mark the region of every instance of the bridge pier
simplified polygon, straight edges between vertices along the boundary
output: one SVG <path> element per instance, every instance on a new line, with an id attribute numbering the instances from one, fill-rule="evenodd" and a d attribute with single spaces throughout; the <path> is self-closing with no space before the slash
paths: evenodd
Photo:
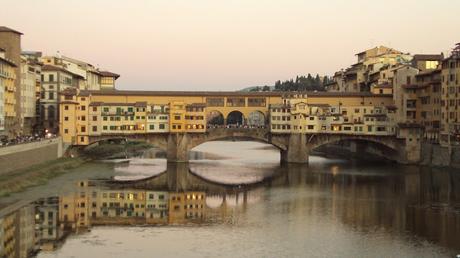
<path id="1" fill-rule="evenodd" d="M 288 142 L 287 149 L 281 151 L 281 163 L 295 163 L 304 164 L 308 163 L 309 151 L 307 144 L 307 134 L 290 134 Z"/>
<path id="2" fill-rule="evenodd" d="M 189 148 L 190 140 L 188 134 L 184 133 L 184 134 L 177 133 L 175 134 L 171 133 L 168 137 L 167 144 L 167 161 L 170 162 L 188 162 L 189 160 Z"/>

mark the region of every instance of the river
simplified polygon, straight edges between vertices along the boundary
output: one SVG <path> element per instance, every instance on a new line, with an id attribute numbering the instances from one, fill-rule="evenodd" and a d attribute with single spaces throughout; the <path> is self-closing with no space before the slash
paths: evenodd
<path id="1" fill-rule="evenodd" d="M 460 253 L 460 171 L 400 165 L 384 162 L 335 159 L 311 156 L 309 165 L 279 165 L 279 152 L 269 145 L 253 142 L 210 142 L 197 147 L 191 155 L 193 159 L 189 164 L 168 164 L 160 158 L 139 158 L 117 163 L 99 162 L 85 164 L 74 172 L 51 181 L 46 185 L 13 195 L 0 201 L 12 204 L 0 213 L 3 229 L 0 233 L 0 241 L 4 241 L 3 252 L 14 253 L 19 257 L 26 257 L 29 250 L 42 249 L 36 255 L 40 257 L 300 257 L 454 257 Z"/>

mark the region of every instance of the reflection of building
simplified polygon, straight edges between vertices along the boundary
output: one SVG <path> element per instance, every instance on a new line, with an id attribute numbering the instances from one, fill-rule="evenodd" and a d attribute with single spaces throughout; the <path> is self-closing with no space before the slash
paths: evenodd
<path id="1" fill-rule="evenodd" d="M 19 255 L 17 251 L 17 246 L 19 243 L 17 238 L 18 224 L 17 218 L 17 214 L 18 213 L 14 212 L 7 215 L 2 218 L 0 226 L 1 226 L 0 232 L 1 236 L 0 235 L 0 240 L 2 240 L 0 250 L 0 257 L 16 257 Z"/>
<path id="2" fill-rule="evenodd" d="M 37 234 L 40 239 L 42 249 L 54 249 L 56 244 L 63 236 L 63 232 L 60 226 L 59 221 L 59 198 L 57 197 L 41 198 L 36 202 L 37 206 L 36 225 Z"/>
<path id="3" fill-rule="evenodd" d="M 168 214 L 169 206 L 168 208 L 169 196 L 169 192 L 151 191 L 146 191 L 146 198 L 145 211 L 146 221 L 148 224 L 155 223 L 167 223 Z"/>
<path id="4" fill-rule="evenodd" d="M 169 223 L 174 224 L 179 224 L 189 222 L 201 221 L 204 219 L 205 203 L 205 192 L 187 192 L 181 193 L 177 192 L 175 193 L 169 193 Z"/>
<path id="5" fill-rule="evenodd" d="M 39 239 L 36 235 L 35 218 L 35 204 L 29 204 L 14 211 L 0 219 L 0 257 L 12 257 L 26 258 L 37 252 L 39 248 L 38 243 Z"/>
<path id="6" fill-rule="evenodd" d="M 38 250 L 38 240 L 40 240 L 36 237 L 35 226 L 35 205 L 29 204 L 19 209 L 18 213 L 19 219 L 19 235 L 18 239 L 19 243 L 18 248 L 18 257 L 23 257 L 25 258 L 30 256 L 30 255 Z"/>

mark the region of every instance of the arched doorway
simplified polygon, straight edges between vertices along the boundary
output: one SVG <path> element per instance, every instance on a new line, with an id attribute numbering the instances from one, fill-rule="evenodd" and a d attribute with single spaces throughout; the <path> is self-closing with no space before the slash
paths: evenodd
<path id="1" fill-rule="evenodd" d="M 265 116 L 262 112 L 258 111 L 254 111 L 250 113 L 248 117 L 248 125 L 252 127 L 264 127 L 265 125 Z"/>
<path id="2" fill-rule="evenodd" d="M 218 111 L 211 111 L 211 112 L 207 114 L 207 125 L 213 127 L 223 126 L 224 124 L 224 117 L 222 113 Z"/>
<path id="3" fill-rule="evenodd" d="M 241 126 L 245 124 L 244 121 L 244 115 L 239 111 L 233 111 L 229 113 L 227 117 L 227 125 L 232 126 Z"/>

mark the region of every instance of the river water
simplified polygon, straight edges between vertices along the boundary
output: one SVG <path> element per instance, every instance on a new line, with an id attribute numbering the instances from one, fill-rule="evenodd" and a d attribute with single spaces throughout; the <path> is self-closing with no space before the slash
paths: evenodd
<path id="1" fill-rule="evenodd" d="M 0 232 L 0 241 L 7 243 L 3 249 L 25 257 L 29 250 L 40 249 L 37 257 L 318 257 L 456 257 L 460 252 L 460 171 L 404 166 L 388 163 L 335 159 L 311 156 L 309 165 L 279 165 L 279 152 L 268 145 L 254 142 L 210 142 L 197 147 L 192 154 L 193 160 L 188 164 L 167 164 L 163 159 L 141 158 L 119 163 L 87 163 L 65 179 L 59 178 L 46 185 L 10 197 L 3 202 L 19 199 L 24 201 L 15 202 L 0 213 L 4 230 Z"/>

